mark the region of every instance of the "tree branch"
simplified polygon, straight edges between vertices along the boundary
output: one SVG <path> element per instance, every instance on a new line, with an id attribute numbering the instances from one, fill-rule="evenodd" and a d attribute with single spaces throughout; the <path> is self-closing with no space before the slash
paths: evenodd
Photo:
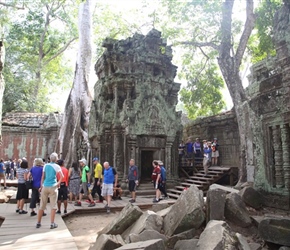
<path id="1" fill-rule="evenodd" d="M 61 54 L 68 48 L 71 43 L 77 39 L 77 37 L 72 38 L 70 41 L 69 41 L 60 49 L 51 57 L 43 62 L 43 66 L 47 65 L 48 63 L 57 57 Z"/>
<path id="2" fill-rule="evenodd" d="M 249 38 L 254 27 L 256 19 L 256 15 L 254 13 L 254 7 L 253 0 L 247 0 L 246 11 L 247 18 L 245 23 L 243 32 L 240 39 L 240 42 L 237 49 L 235 56 L 235 62 L 237 67 L 239 68 L 245 51 L 247 44 Z"/>
<path id="3" fill-rule="evenodd" d="M 219 48 L 219 46 L 213 42 L 205 42 L 201 43 L 203 42 L 187 41 L 179 41 L 181 42 L 176 42 L 171 45 L 171 46 L 184 45 L 189 45 L 201 48 L 202 47 L 210 47 L 216 50 L 220 49 Z"/>
<path id="4" fill-rule="evenodd" d="M 21 7 L 6 3 L 2 2 L 0 2 L 0 5 L 2 5 L 6 7 L 10 7 L 15 8 L 20 10 L 24 10 L 25 8 L 23 6 Z"/>

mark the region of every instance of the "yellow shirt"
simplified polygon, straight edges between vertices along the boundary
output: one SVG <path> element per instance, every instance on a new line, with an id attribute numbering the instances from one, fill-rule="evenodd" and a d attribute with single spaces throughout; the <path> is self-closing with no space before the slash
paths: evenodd
<path id="1" fill-rule="evenodd" d="M 103 177 L 102 174 L 102 166 L 99 162 L 95 167 L 94 171 L 95 175 L 94 177 L 97 178 L 102 178 Z M 99 176 L 99 172 L 101 172 L 101 176 Z"/>

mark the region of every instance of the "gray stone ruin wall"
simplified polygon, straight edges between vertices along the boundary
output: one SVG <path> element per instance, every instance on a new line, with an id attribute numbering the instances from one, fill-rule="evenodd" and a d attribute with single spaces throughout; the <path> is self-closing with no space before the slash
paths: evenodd
<path id="1" fill-rule="evenodd" d="M 175 111 L 180 84 L 174 82 L 177 68 L 171 63 L 172 55 L 172 50 L 161 37 L 161 33 L 153 29 L 146 36 L 138 34 L 121 41 L 107 39 L 102 43 L 106 50 L 96 64 L 95 69 L 99 79 L 95 86 L 95 99 L 92 104 L 89 129 L 89 136 L 93 152 L 100 157 L 101 161 L 109 161 L 118 171 L 121 176 L 127 174 L 128 163 L 131 158 L 135 159 L 141 173 L 141 179 L 143 174 L 152 169 L 151 159 L 161 159 L 167 168 L 169 178 L 177 176 L 177 150 L 178 136 L 182 128 L 180 114 Z"/>

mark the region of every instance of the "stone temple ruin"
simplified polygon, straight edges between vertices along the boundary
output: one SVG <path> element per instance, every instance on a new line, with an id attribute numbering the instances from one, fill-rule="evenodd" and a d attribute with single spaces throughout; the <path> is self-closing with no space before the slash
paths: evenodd
<path id="1" fill-rule="evenodd" d="M 95 86 L 95 100 L 93 101 L 90 118 L 89 133 L 92 148 L 102 161 L 107 160 L 118 169 L 119 176 L 126 175 L 128 163 L 131 158 L 135 159 L 136 163 L 139 167 L 141 180 L 150 178 L 153 158 L 163 160 L 167 167 L 168 179 L 178 176 L 177 161 L 177 147 L 179 135 L 182 129 L 180 115 L 175 110 L 180 84 L 174 82 L 177 67 L 171 63 L 172 55 L 172 50 L 161 37 L 161 33 L 153 29 L 146 36 L 137 34 L 125 40 L 118 41 L 107 38 L 102 45 L 107 49 L 96 64 L 95 69 L 99 79 Z"/>

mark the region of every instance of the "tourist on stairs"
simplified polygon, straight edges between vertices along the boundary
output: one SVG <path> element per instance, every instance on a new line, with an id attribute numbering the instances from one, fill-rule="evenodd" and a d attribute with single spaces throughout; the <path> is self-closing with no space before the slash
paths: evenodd
<path id="1" fill-rule="evenodd" d="M 156 191 L 156 195 L 154 199 L 153 198 L 153 203 L 156 203 L 160 201 L 161 192 L 160 191 L 160 186 L 162 181 L 161 174 L 161 170 L 157 160 L 156 162 L 156 160 L 152 163 L 154 168 L 153 171 L 151 178 L 152 178 L 153 184 Z"/>
<path id="2" fill-rule="evenodd" d="M 204 168 L 205 176 L 209 175 L 208 174 L 208 169 L 211 163 L 211 155 L 212 151 L 211 146 L 211 142 L 208 142 L 207 145 L 208 146 L 204 148 L 204 152 L 203 167 Z"/>
<path id="3" fill-rule="evenodd" d="M 18 186 L 16 198 L 17 202 L 17 207 L 16 212 L 18 212 L 20 214 L 28 214 L 26 213 L 28 212 L 23 210 L 24 204 L 26 199 L 28 199 L 28 195 L 29 193 L 27 187 L 26 189 L 25 181 L 27 180 L 27 176 L 29 172 L 28 167 L 28 162 L 24 160 L 23 160 L 20 165 L 20 168 L 17 170 Z"/>
<path id="4" fill-rule="evenodd" d="M 57 161 L 57 163 L 61 168 L 61 170 L 63 175 L 63 179 L 58 190 L 58 196 L 57 205 L 58 209 L 56 213 L 59 214 L 61 214 L 61 203 L 63 200 L 64 206 L 64 214 L 68 213 L 67 212 L 68 194 L 68 188 L 67 190 L 68 184 L 68 171 L 66 167 L 64 167 L 64 161 L 61 159 Z M 60 176 L 58 173 L 57 178 L 59 181 Z"/>
<path id="5" fill-rule="evenodd" d="M 50 156 L 50 163 L 45 164 L 43 168 L 43 172 L 41 181 L 41 185 L 39 190 L 41 193 L 41 197 L 40 208 L 38 214 L 38 220 L 36 225 L 36 229 L 41 227 L 41 220 L 48 201 L 48 197 L 50 199 L 51 213 L 51 222 L 50 229 L 53 229 L 58 227 L 54 220 L 55 220 L 56 207 L 58 194 L 58 189 L 60 186 L 61 181 L 62 183 L 63 175 L 60 166 L 56 163 L 58 159 L 58 155 L 56 153 L 52 153 Z M 60 174 L 60 177 L 58 181 L 57 180 L 57 174 Z"/>
<path id="6" fill-rule="evenodd" d="M 110 166 L 108 162 L 104 162 L 103 166 L 104 166 L 103 182 L 102 187 L 102 195 L 104 199 L 105 199 L 107 203 L 105 206 L 107 213 L 110 213 L 111 200 L 113 195 L 113 186 L 117 187 L 118 180 L 118 176 L 116 170 L 112 167 Z M 116 184 L 113 184 L 114 183 Z"/>
<path id="7" fill-rule="evenodd" d="M 219 151 L 218 149 L 219 145 L 217 141 L 217 138 L 214 138 L 212 144 L 211 149 L 212 147 L 212 166 L 218 166 Z"/>
<path id="8" fill-rule="evenodd" d="M 93 160 L 93 164 L 95 165 L 94 170 L 94 186 L 92 190 L 92 197 L 94 198 L 96 193 L 98 194 L 99 200 L 98 199 L 97 203 L 103 203 L 103 198 L 101 194 L 102 176 L 103 169 L 101 163 L 100 165 L 98 157 L 94 157 Z"/>
<path id="9" fill-rule="evenodd" d="M 136 202 L 136 188 L 138 184 L 138 168 L 135 164 L 135 160 L 133 159 L 132 158 L 129 162 L 129 167 L 128 174 L 126 182 L 128 182 L 129 186 L 129 192 L 131 192 L 132 199 L 128 201 L 132 203 Z"/>

